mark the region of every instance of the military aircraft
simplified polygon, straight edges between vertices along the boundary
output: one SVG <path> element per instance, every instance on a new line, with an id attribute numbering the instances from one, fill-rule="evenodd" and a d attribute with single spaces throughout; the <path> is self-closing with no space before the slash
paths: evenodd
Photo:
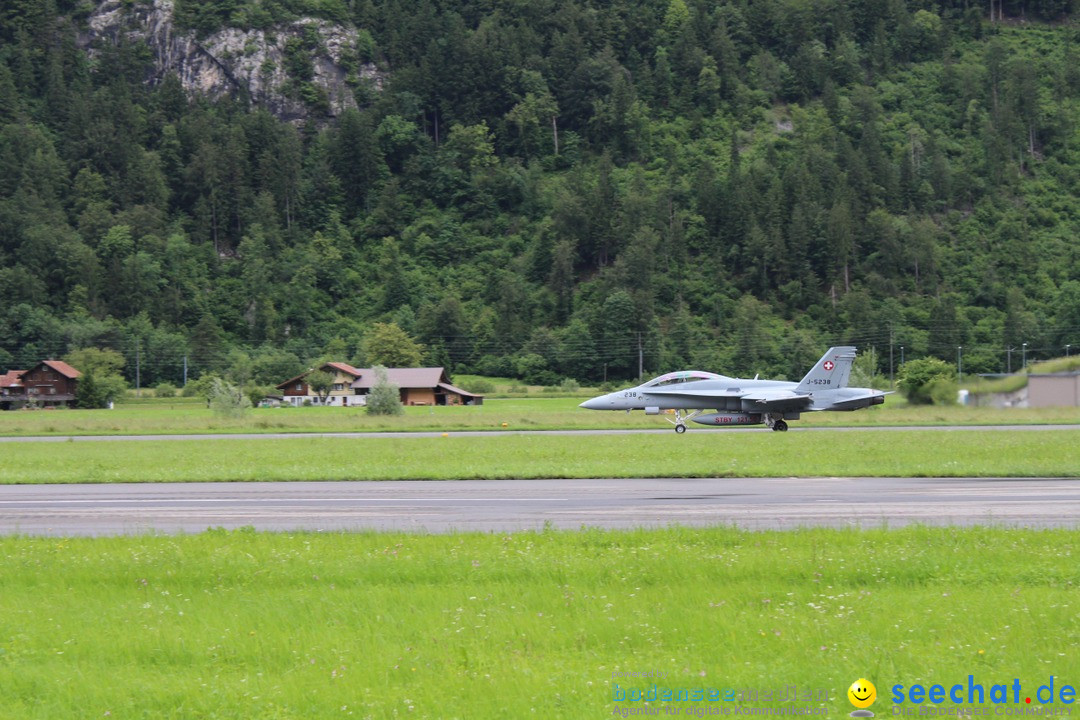
<path id="1" fill-rule="evenodd" d="M 665 374 L 638 386 L 596 397 L 581 403 L 580 407 L 597 410 L 626 410 L 643 409 L 647 415 L 657 415 L 665 411 L 674 411 L 674 419 L 668 418 L 678 434 L 686 431 L 686 421 L 712 426 L 726 426 L 763 424 L 775 431 L 787 431 L 787 420 L 799 420 L 801 412 L 822 411 L 851 411 L 883 403 L 888 393 L 868 388 L 852 388 L 847 385 L 856 353 L 855 346 L 831 347 L 800 382 L 732 378 L 702 371 L 682 371 Z"/>

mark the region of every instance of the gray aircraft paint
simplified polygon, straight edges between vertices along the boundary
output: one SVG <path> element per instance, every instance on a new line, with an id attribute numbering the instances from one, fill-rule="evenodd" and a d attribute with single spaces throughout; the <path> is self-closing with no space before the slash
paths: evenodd
<path id="1" fill-rule="evenodd" d="M 848 383 L 857 348 L 850 346 L 840 346 L 829 349 L 800 382 L 735 378 L 699 371 L 682 371 L 665 374 L 640 385 L 599 396 L 581 403 L 582 408 L 598 410 L 643 410 L 648 414 L 659 414 L 671 410 L 676 411 L 673 423 L 677 432 L 685 431 L 685 419 L 712 426 L 757 424 L 762 422 L 774 430 L 787 430 L 786 420 L 797 420 L 802 412 L 825 411 L 850 411 L 883 403 L 887 393 L 869 388 L 850 388 Z M 692 412 L 684 418 L 683 410 Z"/>

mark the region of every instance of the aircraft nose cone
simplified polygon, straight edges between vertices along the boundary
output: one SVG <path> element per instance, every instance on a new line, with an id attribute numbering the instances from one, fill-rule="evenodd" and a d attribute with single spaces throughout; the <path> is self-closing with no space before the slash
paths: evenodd
<path id="1" fill-rule="evenodd" d="M 587 409 L 602 409 L 602 403 L 606 396 L 599 396 L 580 403 L 579 407 Z"/>

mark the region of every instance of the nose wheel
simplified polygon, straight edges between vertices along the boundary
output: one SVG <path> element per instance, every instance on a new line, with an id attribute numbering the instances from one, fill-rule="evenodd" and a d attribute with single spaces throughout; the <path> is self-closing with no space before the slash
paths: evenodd
<path id="1" fill-rule="evenodd" d="M 702 412 L 702 410 L 695 410 L 684 416 L 681 410 L 676 409 L 674 412 L 674 419 L 669 418 L 665 418 L 675 426 L 676 433 L 681 434 L 685 433 L 687 429 L 686 422 L 691 420 Z"/>

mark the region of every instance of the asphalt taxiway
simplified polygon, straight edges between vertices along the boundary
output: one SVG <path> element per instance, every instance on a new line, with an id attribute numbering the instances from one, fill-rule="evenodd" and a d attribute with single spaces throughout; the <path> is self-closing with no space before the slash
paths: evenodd
<path id="1" fill-rule="evenodd" d="M 600 435 L 673 434 L 672 426 L 658 428 L 636 429 L 499 430 L 463 430 L 399 432 L 291 432 L 200 434 L 137 434 L 20 436 L 0 436 L 0 443 L 102 442 L 117 441 L 236 440 L 266 440 L 304 438 L 329 438 L 375 440 L 382 438 L 405 439 L 433 438 L 448 435 L 455 437 L 491 437 L 529 435 L 591 436 Z M 1070 430 L 1080 433 L 1080 424 L 1015 424 L 1011 425 L 947 425 L 913 426 L 792 426 L 791 432 L 856 432 L 926 431 L 957 432 L 981 431 L 986 432 L 1028 432 Z M 720 428 L 693 426 L 691 433 L 755 433 L 769 432 L 763 425 L 749 427 L 726 427 Z"/>
<path id="2" fill-rule="evenodd" d="M 1076 527 L 1080 518 L 1080 479 L 950 478 L 762 478 L 537 480 L 131 484 L 0 486 L 0 533 L 63 536 L 195 532 L 217 527 L 285 531 L 401 530 L 430 532 L 535 530 L 546 526 L 575 529 L 588 526 L 610 528 L 723 525 L 765 530 L 816 526 L 857 527 L 985 524 L 1010 527 Z"/>

